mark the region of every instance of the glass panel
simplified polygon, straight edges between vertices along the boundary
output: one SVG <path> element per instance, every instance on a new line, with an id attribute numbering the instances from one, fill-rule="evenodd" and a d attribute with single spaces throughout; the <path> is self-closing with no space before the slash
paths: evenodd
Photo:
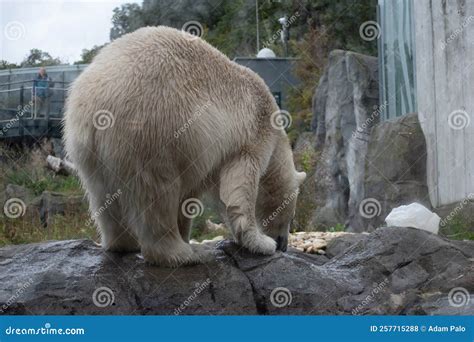
<path id="1" fill-rule="evenodd" d="M 414 48 L 413 0 L 379 0 L 378 14 L 381 33 L 379 40 L 380 94 L 380 104 L 382 113 L 384 119 L 389 119 L 416 111 L 415 85 L 414 70 L 415 53 Z"/>

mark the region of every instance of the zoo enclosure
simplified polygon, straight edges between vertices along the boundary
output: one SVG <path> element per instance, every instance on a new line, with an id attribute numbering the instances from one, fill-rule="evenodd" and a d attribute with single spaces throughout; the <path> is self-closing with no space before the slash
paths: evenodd
<path id="1" fill-rule="evenodd" d="M 51 92 L 42 107 L 35 98 L 33 88 L 42 89 L 38 86 L 34 87 L 34 80 L 38 72 L 38 68 L 25 68 L 0 71 L 0 139 L 20 139 L 26 137 L 31 137 L 37 139 L 43 137 L 60 137 L 61 133 L 61 121 L 63 114 L 63 110 L 69 84 L 79 75 L 86 66 L 84 65 L 79 65 L 67 66 L 55 66 L 47 68 L 48 76 L 51 77 L 54 84 L 49 88 Z"/>

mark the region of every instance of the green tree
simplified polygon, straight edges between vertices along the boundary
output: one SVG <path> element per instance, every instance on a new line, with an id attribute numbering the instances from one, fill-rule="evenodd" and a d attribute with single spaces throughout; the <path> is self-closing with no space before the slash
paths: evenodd
<path id="1" fill-rule="evenodd" d="M 113 26 L 110 33 L 111 40 L 115 39 L 126 33 L 131 32 L 143 26 L 165 25 L 180 29 L 188 21 L 197 21 L 203 26 L 205 33 L 204 38 L 230 57 L 256 55 L 256 26 L 255 1 L 245 0 L 224 1 L 220 0 L 144 0 L 142 5 L 134 4 L 127 4 L 115 9 L 112 21 Z M 293 17 L 290 27 L 290 38 L 293 44 L 304 39 L 310 28 L 319 31 L 321 35 L 327 36 L 330 43 L 330 48 L 348 49 L 359 52 L 371 54 L 376 54 L 376 42 L 365 42 L 359 35 L 359 27 L 363 22 L 376 19 L 376 0 L 349 0 L 345 1 L 325 0 L 258 0 L 260 46 L 267 45 L 276 51 L 278 55 L 282 55 L 283 48 L 279 38 L 280 25 L 277 20 L 285 15 L 289 18 Z M 297 56 L 297 50 L 289 50 L 292 54 Z"/>
<path id="2" fill-rule="evenodd" d="M 310 128 L 309 124 L 311 117 L 311 101 L 315 87 L 326 65 L 329 52 L 334 49 L 350 50 L 361 53 L 375 55 L 377 51 L 377 41 L 364 41 L 359 34 L 359 28 L 365 21 L 376 20 L 377 0 L 258 0 L 260 48 L 269 47 L 279 56 L 283 56 L 284 50 L 280 37 L 281 25 L 277 20 L 285 15 L 289 20 L 290 39 L 289 44 L 289 56 L 297 57 L 295 72 L 301 82 L 298 89 L 292 89 L 289 111 L 294 115 L 294 136 Z M 113 27 L 111 31 L 111 39 L 116 38 L 125 33 L 133 31 L 142 26 L 153 25 L 166 25 L 180 29 L 188 21 L 198 21 L 204 28 L 204 39 L 216 47 L 231 58 L 238 56 L 253 56 L 257 53 L 256 10 L 254 0 L 235 0 L 231 1 L 213 0 L 144 0 L 141 6 L 128 4 L 114 10 Z"/>
<path id="3" fill-rule="evenodd" d="M 113 26 L 110 32 L 110 39 L 113 40 L 123 35 L 123 34 L 131 32 L 145 25 L 144 20 L 144 15 L 141 8 L 139 4 L 125 4 L 120 7 L 118 7 L 113 10 L 112 23 Z"/>
<path id="4" fill-rule="evenodd" d="M 62 64 L 59 58 L 54 58 L 47 52 L 34 48 L 36 49 L 31 49 L 29 54 L 21 63 L 21 67 L 29 67 L 50 66 Z"/>
<path id="5" fill-rule="evenodd" d="M 0 70 L 11 69 L 19 68 L 20 66 L 14 63 L 11 63 L 5 60 L 0 60 Z"/>
<path id="6" fill-rule="evenodd" d="M 89 64 L 91 63 L 93 59 L 106 44 L 105 44 L 98 46 L 99 45 L 95 45 L 90 49 L 83 49 L 81 55 L 81 59 L 78 61 L 74 62 L 74 64 Z"/>

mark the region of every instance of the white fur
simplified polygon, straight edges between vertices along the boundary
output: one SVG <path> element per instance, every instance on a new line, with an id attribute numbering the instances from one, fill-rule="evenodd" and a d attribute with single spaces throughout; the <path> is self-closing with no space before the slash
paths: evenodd
<path id="1" fill-rule="evenodd" d="M 267 226 L 262 228 L 261 221 L 280 205 L 286 196 L 296 191 L 304 176 L 296 174 L 286 133 L 271 126 L 270 117 L 278 109 L 273 97 L 261 78 L 247 68 L 238 65 L 202 40 L 168 27 L 147 27 L 126 35 L 103 48 L 90 66 L 75 80 L 68 97 L 64 122 L 64 136 L 67 153 L 75 165 L 89 198 L 91 212 L 98 212 L 107 200 L 107 195 L 121 190 L 122 195 L 110 204 L 96 219 L 105 249 L 115 251 L 130 251 L 141 250 L 146 260 L 153 263 L 172 266 L 206 261 L 209 252 L 188 243 L 191 223 L 181 212 L 181 202 L 191 197 L 199 197 L 203 191 L 213 189 L 226 208 L 227 218 L 236 241 L 256 253 L 271 254 L 275 252 L 275 238 L 288 233 L 289 223 L 294 213 L 296 198 Z M 114 126 L 104 129 L 97 129 L 93 121 L 101 111 L 111 112 Z"/>

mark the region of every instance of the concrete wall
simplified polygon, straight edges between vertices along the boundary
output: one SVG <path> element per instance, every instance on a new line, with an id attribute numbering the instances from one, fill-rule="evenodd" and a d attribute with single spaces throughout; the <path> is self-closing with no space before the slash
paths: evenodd
<path id="1" fill-rule="evenodd" d="M 470 0 L 445 1 L 439 0 L 414 0 L 416 47 L 416 87 L 420 122 L 427 141 L 427 178 L 431 202 L 435 207 L 461 201 L 474 191 L 474 1 Z"/>

